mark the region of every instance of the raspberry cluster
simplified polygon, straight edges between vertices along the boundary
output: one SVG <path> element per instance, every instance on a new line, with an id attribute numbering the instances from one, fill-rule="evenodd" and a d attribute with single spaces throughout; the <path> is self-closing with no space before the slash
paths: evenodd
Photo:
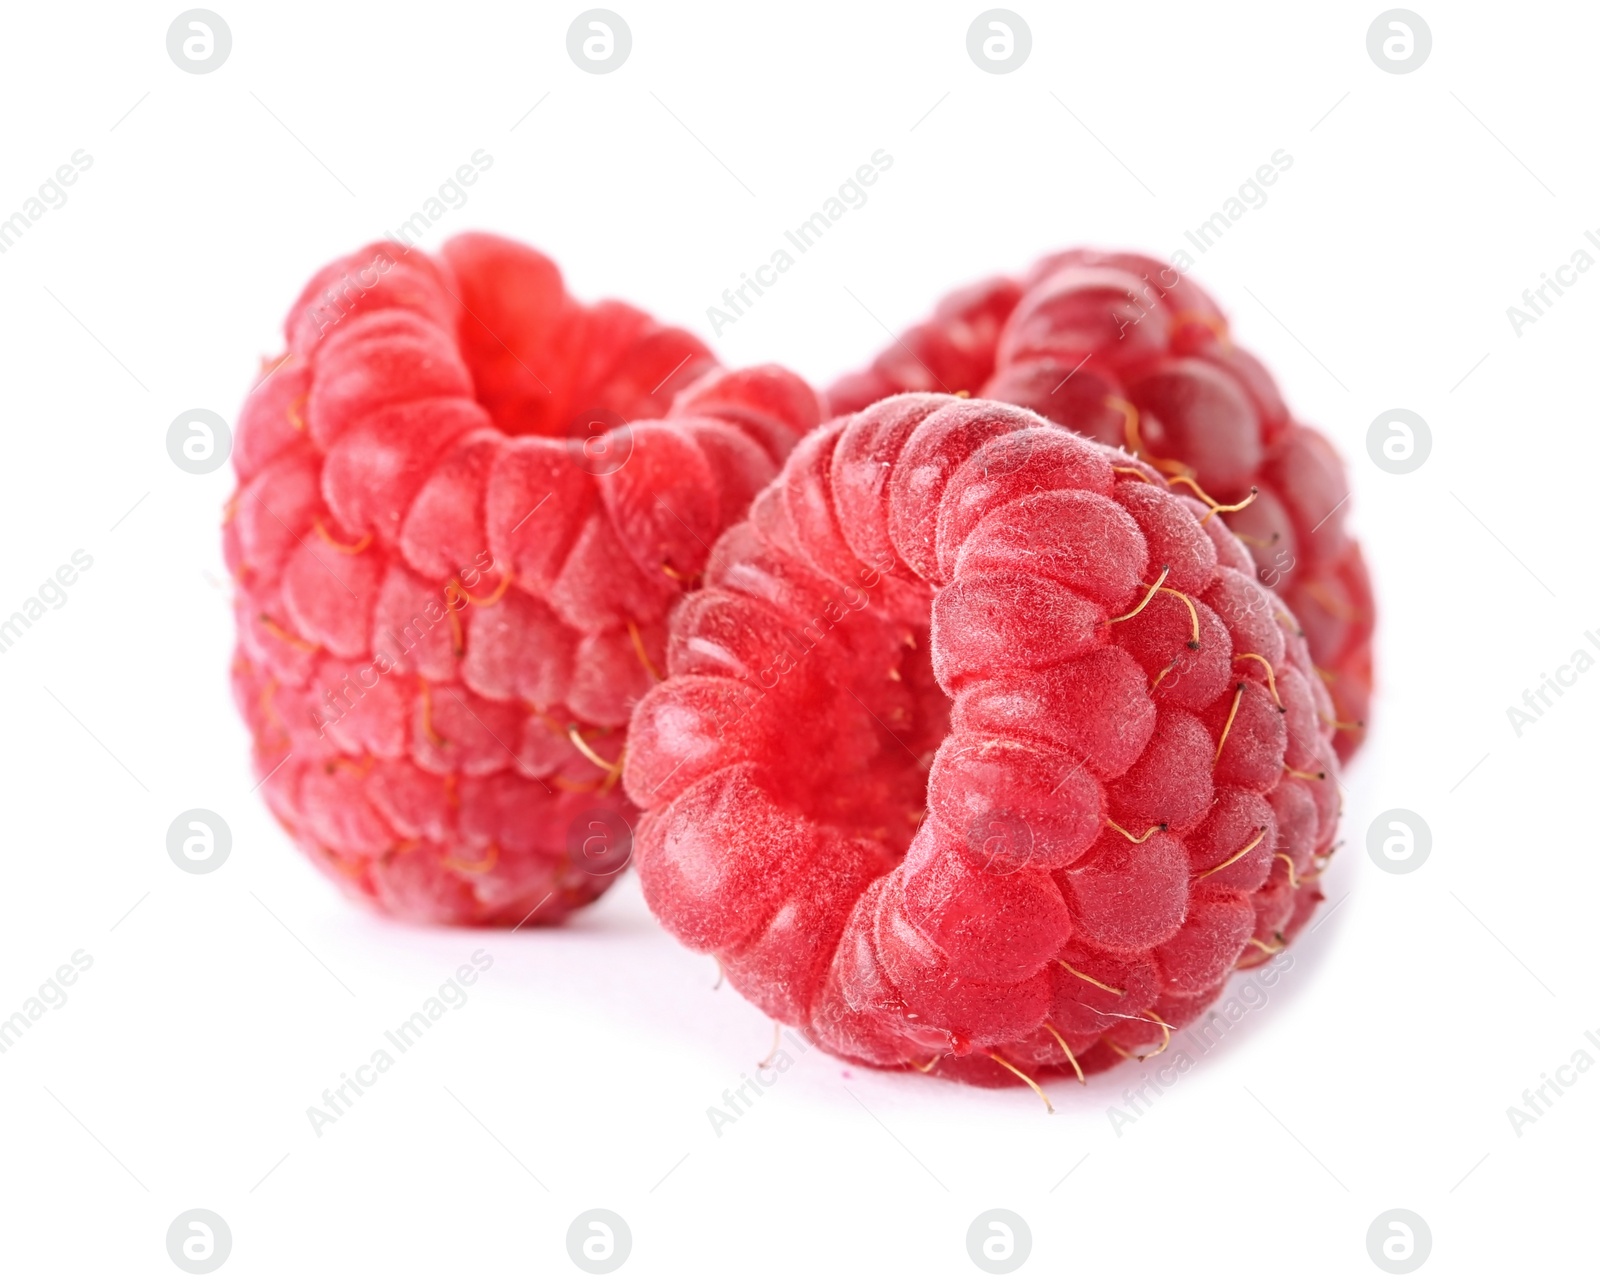
<path id="1" fill-rule="evenodd" d="M 286 318 L 286 354 L 271 363 L 238 419 L 234 459 L 239 481 L 224 527 L 227 562 L 238 584 L 235 698 L 253 734 L 255 767 L 270 808 L 313 859 L 354 894 L 401 918 L 475 924 L 555 921 L 599 894 L 621 866 L 634 811 L 617 786 L 628 714 L 665 664 L 666 614 L 703 568 L 709 549 L 821 415 L 816 395 L 778 367 L 722 371 L 699 340 L 622 303 L 573 300 L 550 259 L 500 238 L 471 234 L 449 242 L 437 258 L 394 243 L 377 244 L 328 266 L 311 281 Z"/>
<path id="2" fill-rule="evenodd" d="M 715 955 L 736 987 L 769 1014 L 851 1061 L 994 1083 L 1100 1070 L 1164 1041 L 1215 999 L 1232 970 L 1259 965 L 1290 940 L 1321 898 L 1314 883 L 1333 841 L 1339 806 L 1327 726 L 1334 714 L 1293 613 L 1257 579 L 1252 557 L 1200 494 L 1154 466 L 1061 429 L 1032 411 L 992 401 L 907 393 L 812 432 L 710 556 L 702 586 L 676 608 L 666 646 L 667 677 L 635 709 L 623 782 L 644 815 L 633 853 L 651 909 L 684 944 Z M 1157 318 L 1136 342 L 1169 341 L 1170 323 Z"/>
<path id="3" fill-rule="evenodd" d="M 1204 292 L 1170 266 L 1139 255 L 1074 250 L 1046 257 L 1019 281 L 999 277 L 948 295 L 927 322 L 914 326 L 865 370 L 840 380 L 827 394 L 833 413 L 854 412 L 896 392 L 917 391 L 967 392 L 1027 407 L 1087 437 L 1125 447 L 1171 478 L 1188 478 L 1194 494 L 1228 506 L 1254 500 L 1224 520 L 1254 553 L 1261 581 L 1281 594 L 1303 624 L 1313 658 L 1335 701 L 1335 746 L 1346 759 L 1361 742 L 1372 686 L 1372 594 L 1364 558 L 1344 525 L 1349 486 L 1337 455 L 1324 437 L 1293 419 L 1271 377 L 1255 358 L 1232 343 L 1224 314 Z"/>
<path id="4" fill-rule="evenodd" d="M 716 957 L 741 993 L 842 1058 L 995 1085 L 1093 1073 L 1166 1042 L 1217 998 L 1230 975 L 1281 951 L 1313 914 L 1338 818 L 1337 757 L 1356 748 L 1371 688 L 1372 599 L 1360 550 L 1343 527 L 1344 473 L 1324 438 L 1293 420 L 1264 368 L 1231 343 L 1221 311 L 1191 283 L 1147 258 L 1073 251 L 951 296 L 868 369 L 835 385 L 829 423 L 816 393 L 778 366 L 725 371 L 698 340 L 621 303 L 574 301 L 548 258 L 499 238 L 469 234 L 432 255 L 385 242 L 328 265 L 289 311 L 284 355 L 269 364 L 239 418 L 224 548 L 238 587 L 234 686 L 268 805 L 314 860 L 356 896 L 400 918 L 464 924 L 554 923 L 601 893 L 633 854 L 650 907 L 682 942 Z"/>

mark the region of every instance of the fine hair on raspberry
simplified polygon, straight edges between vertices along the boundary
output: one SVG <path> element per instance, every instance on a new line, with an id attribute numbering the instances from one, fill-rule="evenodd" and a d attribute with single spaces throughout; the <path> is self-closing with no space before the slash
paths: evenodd
<path id="1" fill-rule="evenodd" d="M 1153 467 L 1010 404 L 908 393 L 827 423 L 802 441 L 775 480 L 715 546 L 701 586 L 673 609 L 663 681 L 634 710 L 624 783 L 644 815 L 634 855 L 650 908 L 689 947 L 714 954 L 735 986 L 767 1013 L 850 1061 L 995 1085 L 1086 1075 L 1158 1048 L 1216 999 L 1231 974 L 1279 953 L 1312 915 L 1339 818 L 1330 704 L 1293 614 L 1259 581 L 1250 555 L 1209 504 Z"/>

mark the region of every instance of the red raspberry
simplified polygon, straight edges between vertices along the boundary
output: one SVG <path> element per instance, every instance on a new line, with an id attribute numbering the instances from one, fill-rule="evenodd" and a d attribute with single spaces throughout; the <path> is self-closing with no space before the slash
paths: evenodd
<path id="1" fill-rule="evenodd" d="M 1055 422 L 1108 444 L 1123 445 L 1174 479 L 1186 476 L 1225 506 L 1257 496 L 1225 520 L 1253 550 L 1262 582 L 1281 593 L 1304 625 L 1312 656 L 1329 685 L 1337 711 L 1334 744 L 1347 759 L 1363 738 L 1372 685 L 1373 599 L 1364 559 L 1344 523 L 1349 486 L 1342 465 L 1326 438 L 1293 420 L 1265 367 L 1230 341 L 1226 319 L 1207 295 L 1171 267 L 1140 255 L 1073 250 L 1045 258 L 1020 283 L 999 277 L 954 293 L 863 371 L 840 380 L 827 394 L 833 413 L 853 412 L 895 392 L 966 391 L 1033 409 Z"/>
<path id="2" fill-rule="evenodd" d="M 238 583 L 235 697 L 253 733 L 255 767 L 271 809 L 316 862 L 356 895 L 401 918 L 471 924 L 555 921 L 599 895 L 625 859 L 627 830 L 638 815 L 616 787 L 628 713 L 664 664 L 665 617 L 716 541 L 821 414 L 814 393 L 777 367 L 721 372 L 701 341 L 618 302 L 583 305 L 567 295 L 555 264 L 537 252 L 491 236 L 455 238 L 436 259 L 393 243 L 373 245 L 318 272 L 286 318 L 287 351 L 251 394 L 239 418 L 234 459 L 240 482 L 225 523 L 226 559 Z"/>
<path id="3" fill-rule="evenodd" d="M 710 557 L 705 584 L 675 611 L 667 645 L 668 678 L 636 707 L 623 782 L 645 815 L 634 848 L 644 893 L 661 921 L 690 947 L 715 954 L 736 986 L 776 1020 L 803 1027 L 828 1050 L 854 1061 L 992 1082 L 1106 1068 L 1200 1014 L 1235 969 L 1264 963 L 1311 915 L 1339 814 L 1333 751 L 1320 719 L 1331 707 L 1292 615 L 1255 577 L 1251 556 L 1205 503 L 1168 489 L 1157 470 L 1009 404 L 908 393 L 811 433 Z"/>

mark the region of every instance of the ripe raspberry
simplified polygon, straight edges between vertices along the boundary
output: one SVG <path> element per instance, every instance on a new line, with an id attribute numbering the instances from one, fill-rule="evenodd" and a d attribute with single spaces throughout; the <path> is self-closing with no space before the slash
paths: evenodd
<path id="1" fill-rule="evenodd" d="M 952 294 L 863 371 L 840 380 L 827 394 L 833 413 L 853 412 L 893 393 L 911 391 L 967 392 L 1027 407 L 1088 437 L 1126 447 L 1170 476 L 1186 475 L 1222 504 L 1233 504 L 1259 492 L 1251 504 L 1225 520 L 1254 553 L 1261 581 L 1281 593 L 1301 621 L 1314 659 L 1333 696 L 1337 714 L 1335 747 L 1346 760 L 1360 743 L 1371 697 L 1373 602 L 1365 561 L 1343 524 L 1349 488 L 1342 465 L 1325 437 L 1293 420 L 1267 370 L 1230 340 L 1226 319 L 1207 295 L 1168 265 L 1142 256 L 1074 250 L 1046 257 L 1019 282 L 998 277 Z"/>
<path id="2" fill-rule="evenodd" d="M 1203 1012 L 1234 969 L 1263 963 L 1309 918 L 1339 816 L 1331 747 L 1320 719 L 1331 707 L 1292 615 L 1255 577 L 1250 555 L 1205 503 L 1168 489 L 1157 470 L 1009 404 L 907 393 L 814 431 L 711 554 L 704 586 L 676 609 L 667 645 L 668 677 L 635 708 L 624 785 L 645 814 L 634 852 L 649 905 L 689 947 L 713 953 L 744 995 L 846 1059 L 991 1083 L 1107 1068 Z"/>
<path id="3" fill-rule="evenodd" d="M 271 809 L 317 863 L 357 896 L 401 918 L 473 925 L 554 921 L 599 895 L 625 859 L 626 831 L 638 815 L 616 787 L 627 716 L 664 664 L 665 615 L 702 568 L 715 537 L 738 516 L 821 412 L 814 393 L 777 367 L 722 372 L 699 340 L 618 302 L 584 305 L 568 297 L 556 266 L 537 252 L 494 237 L 469 234 L 447 244 L 438 258 L 388 242 L 335 262 L 314 277 L 286 318 L 287 351 L 250 395 L 239 419 L 234 459 L 240 481 L 225 523 L 226 559 L 238 583 L 234 695 L 254 735 L 254 765 Z"/>

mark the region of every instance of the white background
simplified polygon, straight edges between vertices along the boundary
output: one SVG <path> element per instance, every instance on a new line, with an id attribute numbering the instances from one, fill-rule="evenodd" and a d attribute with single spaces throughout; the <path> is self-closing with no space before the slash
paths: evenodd
<path id="1" fill-rule="evenodd" d="M 965 52 L 973 3 L 616 4 L 633 30 L 632 57 L 613 75 L 586 75 L 567 57 L 565 31 L 582 6 L 215 4 L 232 27 L 232 57 L 212 75 L 179 72 L 164 45 L 179 3 L 12 7 L 0 47 L 0 218 L 81 147 L 94 157 L 67 200 L 0 256 L 5 467 L 0 472 L 0 615 L 9 615 L 77 548 L 95 564 L 0 662 L 7 861 L 0 917 L 0 1016 L 82 948 L 94 965 L 0 1060 L 0 1263 L 14 1280 L 178 1280 L 163 1239 L 179 1211 L 216 1209 L 235 1237 L 223 1279 L 576 1280 L 563 1244 L 570 1221 L 595 1205 L 620 1212 L 635 1237 L 623 1279 L 981 1278 L 963 1247 L 973 1217 L 998 1206 L 1027 1219 L 1035 1246 L 1019 1277 L 1382 1279 L 1365 1250 L 1367 1227 L 1386 1208 L 1414 1209 L 1434 1233 L 1424 1279 L 1535 1278 L 1591 1262 L 1598 1072 L 1588 1072 L 1518 1138 L 1506 1110 L 1568 1060 L 1600 1018 L 1594 965 L 1597 673 L 1517 737 L 1504 711 L 1600 629 L 1594 571 L 1596 271 L 1516 338 L 1505 310 L 1600 229 L 1593 6 L 1418 4 L 1434 33 L 1431 59 L 1415 74 L 1387 75 L 1366 54 L 1369 5 L 1025 5 L 1034 52 L 1015 74 L 985 75 Z M 558 258 L 580 296 L 619 295 L 713 339 L 705 310 L 880 147 L 893 169 L 716 347 L 730 364 L 779 359 L 820 383 L 859 364 L 950 287 L 1075 243 L 1170 252 L 1278 148 L 1294 166 L 1194 269 L 1304 418 L 1331 433 L 1347 459 L 1382 608 L 1374 735 L 1346 779 L 1345 845 L 1327 878 L 1330 914 L 1259 1009 L 1119 1137 L 1107 1116 L 1139 1069 L 1054 1088 L 1054 1117 L 1033 1096 L 853 1069 L 810 1052 L 719 1138 L 706 1113 L 768 1051 L 771 1023 L 652 923 L 632 878 L 564 930 L 483 935 L 392 926 L 349 905 L 293 850 L 251 789 L 246 739 L 226 692 L 232 621 L 217 529 L 232 471 L 190 477 L 166 457 L 166 426 L 189 406 L 233 416 L 293 297 L 315 267 L 397 226 L 480 147 L 495 163 L 423 243 L 482 227 L 530 241 Z M 318 1140 L 305 1112 L 478 947 L 495 960 L 469 997 Z M 235 849 L 218 873 L 190 877 L 167 859 L 166 826 L 191 806 L 224 815 Z M 1365 454 L 1367 425 L 1397 405 L 1432 425 L 1433 454 L 1416 473 L 1387 476 Z M 1391 806 L 1425 816 L 1434 850 L 1419 872 L 1395 877 L 1367 857 L 1367 825 Z"/>

